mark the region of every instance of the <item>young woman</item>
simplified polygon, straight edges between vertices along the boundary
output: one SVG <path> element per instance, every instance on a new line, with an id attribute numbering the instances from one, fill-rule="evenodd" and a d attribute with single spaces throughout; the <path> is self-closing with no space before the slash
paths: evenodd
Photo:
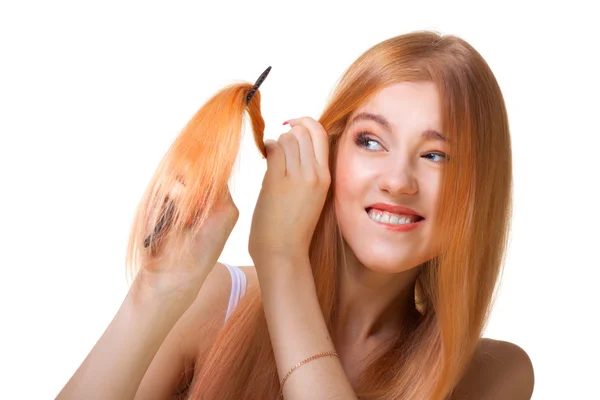
<path id="1" fill-rule="evenodd" d="M 512 177 L 509 127 L 502 94 L 491 71 L 477 51 L 460 38 L 428 32 L 415 32 L 386 40 L 367 50 L 345 73 L 319 121 L 306 117 L 286 121 L 291 129 L 276 141 L 265 141 L 267 169 L 254 214 L 248 248 L 255 265 L 240 268 L 216 262 L 239 215 L 227 190 L 223 191 L 200 229 L 164 241 L 162 256 L 142 267 L 116 317 L 57 398 L 148 399 L 184 398 L 195 399 L 394 399 L 530 399 L 533 388 L 533 369 L 528 355 L 515 344 L 481 338 L 503 260 L 509 228 Z M 170 252 L 170 244 L 185 237 L 190 243 L 186 252 Z M 179 188 L 182 194 L 189 188 L 182 183 Z"/>

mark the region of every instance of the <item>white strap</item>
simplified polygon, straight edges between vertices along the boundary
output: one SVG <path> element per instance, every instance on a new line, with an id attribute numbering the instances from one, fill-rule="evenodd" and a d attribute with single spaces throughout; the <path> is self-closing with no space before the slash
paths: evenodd
<path id="1" fill-rule="evenodd" d="M 246 289 L 246 276 L 244 272 L 238 267 L 223 263 L 228 269 L 231 275 L 232 285 L 225 321 L 229 318 L 241 299 L 245 295 Z"/>

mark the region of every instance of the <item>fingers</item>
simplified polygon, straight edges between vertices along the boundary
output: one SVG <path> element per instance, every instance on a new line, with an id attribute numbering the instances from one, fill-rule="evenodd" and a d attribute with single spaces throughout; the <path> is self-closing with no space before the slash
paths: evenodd
<path id="1" fill-rule="evenodd" d="M 293 129 L 300 126 L 305 127 L 309 132 L 312 142 L 315 159 L 319 165 L 328 169 L 329 161 L 329 141 L 328 134 L 320 123 L 312 118 L 308 117 L 301 117 L 303 118 L 292 119 L 288 121 L 290 125 Z"/>
<path id="2" fill-rule="evenodd" d="M 309 117 L 288 120 L 292 128 L 289 132 L 282 134 L 276 142 L 272 140 L 268 140 L 264 143 L 267 149 L 267 163 L 268 169 L 266 176 L 283 177 L 303 170 L 305 176 L 312 177 L 315 171 L 319 172 L 319 176 L 328 175 L 329 165 L 329 152 L 328 135 L 320 123 Z"/>
<path id="3" fill-rule="evenodd" d="M 267 156 L 267 170 L 265 175 L 265 179 L 277 179 L 284 178 L 286 174 L 286 159 L 283 147 L 277 142 L 273 140 L 265 140 L 265 145 Z"/>
<path id="4" fill-rule="evenodd" d="M 265 145 L 267 152 L 267 172 L 266 176 L 284 177 L 291 173 L 294 173 L 300 170 L 301 160 L 302 159 L 300 145 L 295 135 L 290 132 L 288 132 L 281 135 L 277 141 L 269 140 L 265 141 Z"/>
<path id="5" fill-rule="evenodd" d="M 286 174 L 293 173 L 297 172 L 300 168 L 300 151 L 299 144 L 295 136 L 291 132 L 287 132 L 279 136 L 278 142 L 284 150 L 285 156 Z"/>
<path id="6" fill-rule="evenodd" d="M 309 131 L 305 126 L 297 125 L 290 131 L 294 136 L 297 141 L 299 146 L 300 156 L 300 163 L 306 170 L 306 166 L 312 170 L 317 164 L 313 147 L 313 142 Z"/>

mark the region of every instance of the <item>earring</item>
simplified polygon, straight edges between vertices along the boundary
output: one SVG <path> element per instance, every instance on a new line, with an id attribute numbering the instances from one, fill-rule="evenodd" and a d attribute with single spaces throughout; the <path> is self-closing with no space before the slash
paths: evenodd
<path id="1" fill-rule="evenodd" d="M 425 315 L 427 311 L 427 300 L 424 295 L 423 292 L 421 284 L 420 279 L 417 279 L 415 283 L 415 295 L 414 293 L 415 300 L 415 304 L 416 308 L 420 314 Z"/>

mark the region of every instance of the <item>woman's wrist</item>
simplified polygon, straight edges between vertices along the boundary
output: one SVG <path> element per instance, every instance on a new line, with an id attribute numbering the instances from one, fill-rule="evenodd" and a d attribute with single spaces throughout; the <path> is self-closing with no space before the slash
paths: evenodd
<path id="1" fill-rule="evenodd" d="M 164 272 L 156 272 L 141 270 L 131 286 L 131 296 L 134 302 L 140 304 L 151 302 L 180 303 L 187 303 L 191 304 L 196 297 L 200 289 L 214 265 L 210 268 L 207 266 L 198 266 L 198 269 L 193 274 L 177 272 L 170 273 Z"/>
<path id="2" fill-rule="evenodd" d="M 326 325 L 317 296 L 315 284 L 309 258 L 307 254 L 298 256 L 273 257 L 268 262 L 267 271 L 259 272 L 265 265 L 257 266 L 259 276 L 264 310 L 281 383 L 285 383 L 286 394 L 291 398 L 316 398 L 323 395 L 342 395 L 349 399 L 355 398 L 350 384 L 339 361 L 335 359 L 335 348 Z M 333 381 L 335 387 L 329 387 Z"/>
<path id="3" fill-rule="evenodd" d="M 270 253 L 252 257 L 259 277 L 261 273 L 264 275 L 272 273 L 281 273 L 287 271 L 292 271 L 303 268 L 310 270 L 310 259 L 307 251 L 295 251 L 272 252 Z"/>

